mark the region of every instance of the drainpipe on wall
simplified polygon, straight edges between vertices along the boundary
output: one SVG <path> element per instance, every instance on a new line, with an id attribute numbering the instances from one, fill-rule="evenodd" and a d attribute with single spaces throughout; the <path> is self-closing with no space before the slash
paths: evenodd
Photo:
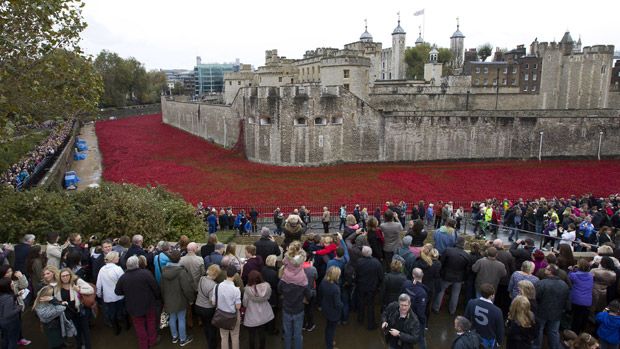
<path id="1" fill-rule="evenodd" d="M 603 130 L 599 131 L 599 137 L 598 148 L 597 157 L 600 162 L 601 158 L 601 148 L 602 142 Z"/>

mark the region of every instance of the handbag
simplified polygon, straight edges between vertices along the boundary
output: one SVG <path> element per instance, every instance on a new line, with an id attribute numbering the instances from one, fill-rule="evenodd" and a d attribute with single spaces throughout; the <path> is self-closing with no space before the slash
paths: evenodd
<path id="1" fill-rule="evenodd" d="M 218 290 L 219 284 L 217 284 L 215 292 L 216 300 L 215 304 L 216 310 L 211 322 L 212 325 L 218 328 L 226 330 L 232 330 L 236 327 L 237 321 L 237 315 L 236 311 L 233 313 L 226 312 L 221 310 L 217 308 L 218 302 Z"/>

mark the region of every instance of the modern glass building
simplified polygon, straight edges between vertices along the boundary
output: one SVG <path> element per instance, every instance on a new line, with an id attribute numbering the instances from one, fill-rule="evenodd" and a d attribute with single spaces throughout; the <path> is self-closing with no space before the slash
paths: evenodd
<path id="1" fill-rule="evenodd" d="M 237 71 L 239 67 L 234 64 L 199 64 L 194 67 L 195 89 L 195 96 L 201 96 L 213 93 L 222 93 L 224 90 L 224 73 L 229 72 Z"/>

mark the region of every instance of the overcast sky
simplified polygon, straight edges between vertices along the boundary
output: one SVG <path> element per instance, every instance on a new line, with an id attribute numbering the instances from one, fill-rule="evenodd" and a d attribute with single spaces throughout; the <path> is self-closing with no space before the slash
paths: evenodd
<path id="1" fill-rule="evenodd" d="M 442 47 L 449 47 L 449 38 L 456 29 L 456 17 L 460 18 L 461 30 L 465 36 L 465 48 L 472 48 L 488 42 L 494 47 L 513 48 L 520 43 L 528 45 L 537 37 L 539 41 L 559 41 L 568 28 L 575 41 L 581 36 L 584 46 L 600 44 L 612 44 L 620 51 L 620 32 L 619 27 L 620 0 L 595 0 L 578 2 L 537 0 L 507 1 L 488 0 L 466 1 L 445 0 L 439 1 L 424 0 L 420 1 L 390 0 L 358 1 L 318 0 L 311 1 L 249 0 L 228 1 L 182 0 L 171 1 L 149 0 L 85 0 L 84 16 L 89 26 L 83 33 L 82 46 L 88 54 L 95 55 L 105 48 L 126 58 L 132 56 L 145 64 L 148 69 L 193 69 L 196 56 L 201 56 L 203 63 L 232 62 L 237 58 L 256 67 L 264 64 L 264 51 L 270 49 L 278 49 L 279 55 L 299 59 L 306 50 L 322 47 L 342 48 L 344 44 L 357 41 L 364 30 L 364 19 L 368 19 L 368 30 L 376 41 L 382 42 L 384 48 L 391 46 L 391 34 L 397 23 L 397 11 L 401 13 L 401 25 L 407 33 L 407 46 L 413 46 L 418 34 L 418 26 L 424 25 L 424 40 Z M 415 12 L 423 9 L 426 16 L 413 16 Z"/>

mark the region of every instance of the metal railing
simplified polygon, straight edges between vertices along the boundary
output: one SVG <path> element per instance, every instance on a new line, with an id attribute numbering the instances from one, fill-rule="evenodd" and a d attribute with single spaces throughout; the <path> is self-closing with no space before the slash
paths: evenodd
<path id="1" fill-rule="evenodd" d="M 499 224 L 495 224 L 488 222 L 484 222 L 487 226 L 496 228 L 496 235 L 501 231 L 505 231 L 508 235 L 512 231 L 519 234 L 527 234 L 528 236 L 532 236 L 540 240 L 539 248 L 543 248 L 545 241 L 554 240 L 553 246 L 558 241 L 569 241 L 562 238 L 558 228 L 558 236 L 556 237 L 523 229 L 510 227 L 506 225 Z M 474 230 L 475 234 L 480 228 L 475 228 L 477 226 L 479 227 L 482 221 L 483 220 L 463 219 L 462 226 L 464 223 L 464 231 L 466 232 L 468 226 L 474 226 Z M 581 246 L 581 242 L 576 236 L 575 240 L 571 241 L 571 245 L 576 246 Z M 597 248 L 600 246 L 596 244 L 584 243 L 589 247 Z M 490 234 L 491 232 L 486 231 L 485 234 Z M 593 230 L 593 234 L 597 233 Z"/>

